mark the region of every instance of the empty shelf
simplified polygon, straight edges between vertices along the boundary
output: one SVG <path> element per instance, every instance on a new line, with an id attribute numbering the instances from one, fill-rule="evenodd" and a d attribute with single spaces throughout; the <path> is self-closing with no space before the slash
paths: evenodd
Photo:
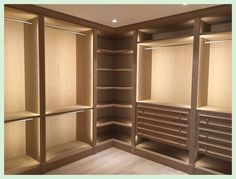
<path id="1" fill-rule="evenodd" d="M 5 113 L 4 116 L 4 121 L 5 123 L 10 122 L 22 120 L 27 119 L 38 117 L 40 116 L 39 114 L 27 111 L 21 111 L 23 112 L 19 112 Z"/>
<path id="2" fill-rule="evenodd" d="M 116 131 L 112 132 L 107 132 L 100 134 L 98 134 L 97 138 L 97 142 L 100 143 L 107 142 L 105 141 L 110 141 L 112 139 L 118 140 L 124 142 L 129 143 L 127 144 L 131 144 L 131 133 L 130 135 L 119 132 L 115 132 Z"/>
<path id="3" fill-rule="evenodd" d="M 132 69 L 124 68 L 117 69 L 109 68 L 98 68 L 97 71 L 102 71 L 115 72 L 132 72 L 133 70 Z"/>
<path id="4" fill-rule="evenodd" d="M 218 159 L 204 155 L 196 162 L 195 166 L 200 167 L 208 169 L 222 173 L 227 174 L 231 174 L 232 172 L 232 163 L 228 161 L 223 161 L 225 160 Z"/>
<path id="5" fill-rule="evenodd" d="M 105 86 L 107 87 L 104 86 L 102 87 L 97 87 L 98 90 L 107 90 L 111 89 L 122 90 L 131 90 L 134 88 L 130 87 L 123 87 L 109 86 Z"/>
<path id="6" fill-rule="evenodd" d="M 97 52 L 99 54 L 106 54 L 110 55 L 108 54 L 113 55 L 117 55 L 115 54 L 119 55 L 122 55 L 133 54 L 133 50 L 131 49 L 117 50 L 103 49 L 98 49 Z"/>
<path id="7" fill-rule="evenodd" d="M 46 150 L 46 161 L 49 162 L 50 162 L 62 159 L 79 153 L 83 151 L 87 150 L 91 148 L 91 145 L 88 144 L 83 142 L 77 141 L 73 141 L 71 142 L 70 142 L 58 145 L 51 147 Z"/>
<path id="8" fill-rule="evenodd" d="M 185 108 L 189 109 L 191 106 L 190 105 L 182 104 L 178 104 L 166 103 L 160 102 L 153 100 L 149 99 L 151 100 L 144 100 L 138 101 L 138 103 L 149 104 L 159 105 L 166 106 L 174 107 Z"/>
<path id="9" fill-rule="evenodd" d="M 5 160 L 5 174 L 17 174 L 22 173 L 29 170 L 33 169 L 39 166 L 39 162 L 29 156 L 25 155 L 11 159 L 7 160 Z"/>
<path id="10" fill-rule="evenodd" d="M 76 112 L 82 111 L 90 109 L 92 109 L 92 107 L 90 106 L 79 105 L 75 105 L 73 106 L 57 107 L 47 109 L 46 114 L 48 116 L 52 115 L 56 115 L 65 113 Z"/>
<path id="11" fill-rule="evenodd" d="M 131 104 L 123 103 L 98 103 L 97 106 L 97 108 L 105 108 L 112 107 L 127 108 L 132 108 L 132 105 Z"/>
<path id="12" fill-rule="evenodd" d="M 100 127 L 108 125 L 112 125 L 112 124 L 126 127 L 130 127 L 132 126 L 131 119 L 122 117 L 114 116 L 109 116 L 111 117 L 101 118 L 97 119 L 97 127 Z"/>
<path id="13" fill-rule="evenodd" d="M 137 148 L 144 149 L 164 155 L 186 162 L 188 162 L 189 158 L 189 152 L 187 150 L 171 146 L 164 144 L 151 141 L 148 141 L 141 143 L 136 146 Z"/>
<path id="14" fill-rule="evenodd" d="M 223 108 L 216 107 L 210 106 L 205 106 L 197 108 L 198 110 L 205 111 L 219 112 L 228 113 L 232 113 L 232 110 L 231 109 Z"/>

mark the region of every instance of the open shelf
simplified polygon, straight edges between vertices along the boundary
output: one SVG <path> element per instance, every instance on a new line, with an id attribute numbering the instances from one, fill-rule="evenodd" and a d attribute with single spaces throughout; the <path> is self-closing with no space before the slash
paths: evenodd
<path id="1" fill-rule="evenodd" d="M 97 53 L 100 54 L 115 55 L 128 55 L 133 54 L 133 50 L 131 49 L 116 50 L 104 49 L 97 49 Z"/>
<path id="2" fill-rule="evenodd" d="M 192 57 L 193 58 L 193 36 L 187 36 L 180 38 L 172 38 L 165 40 L 157 40 L 149 42 L 143 43 L 138 43 L 138 51 L 137 74 L 137 101 L 141 101 L 166 105 L 171 106 L 180 106 L 188 108 L 190 107 L 191 97 Z"/>
<path id="3" fill-rule="evenodd" d="M 46 114 L 47 116 L 54 115 L 62 114 L 66 113 L 77 112 L 83 112 L 85 110 L 92 109 L 92 107 L 90 106 L 78 105 L 74 105 L 76 106 L 70 106 L 60 107 L 56 107 L 49 109 L 47 109 Z"/>
<path id="4" fill-rule="evenodd" d="M 47 162 L 51 162 L 66 158 L 73 155 L 77 154 L 81 152 L 89 149 L 93 147 L 92 146 L 88 144 L 77 140 L 78 141 L 72 141 L 61 144 L 48 148 L 46 152 L 46 160 Z"/>
<path id="5" fill-rule="evenodd" d="M 116 116 L 107 116 L 109 117 L 102 118 L 98 118 L 97 121 L 97 127 L 102 127 L 108 125 L 113 125 L 111 124 L 118 125 L 126 127 L 130 127 L 132 126 L 131 121 L 129 118 L 127 118 Z"/>
<path id="6" fill-rule="evenodd" d="M 226 161 L 219 159 L 218 159 L 204 155 L 202 155 L 195 164 L 198 168 L 199 167 L 207 169 L 219 172 L 223 174 L 232 174 L 232 163 L 230 161 Z"/>
<path id="7" fill-rule="evenodd" d="M 37 117 L 41 116 L 40 115 L 32 112 L 26 111 L 21 111 L 23 112 L 19 112 L 5 113 L 4 116 L 4 121 L 5 123 L 10 122 L 12 122 L 22 120 L 29 119 Z"/>
<path id="8" fill-rule="evenodd" d="M 132 108 L 132 104 L 124 103 L 119 103 L 109 102 L 105 102 L 103 103 L 99 103 L 97 104 L 97 108 L 108 108 L 112 107 L 125 108 Z"/>
<path id="9" fill-rule="evenodd" d="M 112 90 L 110 89 L 119 90 L 131 90 L 134 88 L 130 87 L 125 87 L 111 86 L 101 86 L 96 88 L 99 90 Z"/>
<path id="10" fill-rule="evenodd" d="M 134 70 L 127 68 L 116 68 L 118 69 L 112 68 L 98 68 L 97 71 L 108 72 L 131 72 Z"/>
<path id="11" fill-rule="evenodd" d="M 27 155 L 23 155 L 21 156 L 7 160 L 5 162 L 5 174 L 17 174 L 22 173 L 26 171 L 28 171 L 37 167 L 39 167 L 40 164 L 39 161 L 36 160 Z"/>
<path id="12" fill-rule="evenodd" d="M 144 149 L 148 151 L 154 152 L 160 154 L 183 161 L 187 163 L 188 163 L 189 157 L 189 151 L 184 149 L 182 149 L 164 144 L 148 140 L 136 145 L 137 148 Z"/>
<path id="13" fill-rule="evenodd" d="M 143 104 L 151 104 L 164 106 L 177 107 L 190 109 L 191 106 L 189 105 L 183 104 L 179 104 L 175 103 L 177 104 L 169 103 L 163 103 L 153 100 L 140 100 L 142 101 L 137 101 L 138 103 Z"/>
<path id="14" fill-rule="evenodd" d="M 221 33 L 217 33 L 205 35 L 201 35 L 200 46 L 200 56 L 198 84 L 198 109 L 203 110 L 217 112 L 222 112 L 231 113 L 232 107 L 232 47 L 232 43 L 230 39 L 232 39 L 232 32 L 223 32 Z"/>

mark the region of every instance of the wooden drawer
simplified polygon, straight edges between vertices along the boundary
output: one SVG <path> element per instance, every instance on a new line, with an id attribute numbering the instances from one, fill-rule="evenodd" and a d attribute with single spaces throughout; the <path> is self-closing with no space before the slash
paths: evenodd
<path id="1" fill-rule="evenodd" d="M 208 155 L 226 160 L 231 160 L 232 152 L 232 124 L 231 115 L 229 114 L 222 115 L 222 114 L 215 113 L 208 114 L 200 112 L 198 112 L 198 145 L 197 143 L 198 152 Z"/>
<path id="2" fill-rule="evenodd" d="M 136 129 L 136 133 L 140 136 L 145 137 L 151 140 L 165 143 L 183 148 L 187 148 L 188 146 L 188 113 L 189 113 L 188 109 L 181 109 L 166 107 L 158 107 L 160 106 L 156 105 L 149 106 L 151 105 L 138 104 L 137 106 Z"/>

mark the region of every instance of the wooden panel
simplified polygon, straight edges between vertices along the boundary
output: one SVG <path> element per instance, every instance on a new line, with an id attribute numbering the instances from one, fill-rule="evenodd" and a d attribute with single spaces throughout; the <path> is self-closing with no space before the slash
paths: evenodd
<path id="1" fill-rule="evenodd" d="M 31 13 L 27 12 L 12 8 L 7 7 L 3 8 L 5 9 L 5 13 L 4 15 L 5 17 L 9 17 L 23 20 L 27 20 L 25 21 L 32 19 L 36 17 L 36 15 Z"/>
<path id="2" fill-rule="evenodd" d="M 40 136 L 40 131 L 39 120 L 33 120 L 29 121 L 26 121 L 26 154 L 30 156 L 34 159 L 38 161 L 40 161 L 40 140 L 39 142 Z"/>
<path id="3" fill-rule="evenodd" d="M 200 42 L 200 58 L 199 62 L 198 83 L 198 101 L 197 99 L 198 106 L 203 106 L 207 105 L 208 91 L 208 83 L 209 65 L 209 58 L 210 46 L 209 44 L 205 44 L 205 40 L 203 39 L 201 39 Z"/>
<path id="4" fill-rule="evenodd" d="M 25 84 L 25 91 L 26 97 L 25 95 L 26 105 L 26 110 L 31 111 L 37 113 L 39 113 L 39 105 L 38 101 L 39 95 L 39 61 L 38 40 L 38 19 L 36 18 L 29 21 L 33 23 L 30 25 L 25 24 L 24 26 L 24 30 L 25 50 L 25 79 L 26 83 Z"/>
<path id="5" fill-rule="evenodd" d="M 138 102 L 140 100 L 150 99 L 151 95 L 151 90 L 150 92 L 151 86 L 152 62 L 152 52 L 148 50 L 144 50 L 144 47 L 139 45 L 138 47 L 138 51 L 137 58 L 138 59 L 137 66 L 137 98 Z"/>
<path id="6" fill-rule="evenodd" d="M 87 34 L 84 36 L 77 35 L 76 40 L 76 45 L 77 69 L 76 79 L 77 95 L 77 104 L 87 105 L 91 106 L 93 103 L 93 75 L 93 33 L 94 32 L 90 31 L 85 33 Z"/>
<path id="7" fill-rule="evenodd" d="M 45 65 L 46 69 L 46 104 L 47 108 L 61 106 L 76 105 L 76 34 L 67 33 L 63 31 L 45 27 L 45 46 L 46 54 L 45 52 L 46 61 Z"/>
<path id="8" fill-rule="evenodd" d="M 67 142 L 76 140 L 76 114 L 72 113 L 73 114 L 60 115 L 47 117 L 46 122 L 46 148 L 49 148 L 56 145 L 62 144 Z"/>
<path id="9" fill-rule="evenodd" d="M 230 109 L 232 108 L 232 76 L 232 45 L 231 41 L 226 41 L 228 42 L 218 43 L 214 43 L 210 44 L 209 75 L 208 97 L 208 105 L 211 106 Z"/>
<path id="10" fill-rule="evenodd" d="M 8 123 L 4 125 L 4 150 L 5 160 L 20 156 L 26 154 L 26 137 L 25 122 L 16 122 L 14 123 Z"/>
<path id="11" fill-rule="evenodd" d="M 152 55 L 152 68 L 151 91 L 151 99 L 158 101 L 162 103 L 182 104 L 186 104 L 186 105 L 190 104 L 191 94 L 191 85 L 192 63 L 192 52 L 193 48 L 192 45 L 182 45 L 184 46 L 168 47 L 158 48 L 157 50 L 153 50 Z"/>
<path id="12" fill-rule="evenodd" d="M 4 111 L 7 112 L 14 112 L 25 111 L 25 75 L 24 52 L 24 24 L 5 20 L 4 33 L 4 89 Z"/>

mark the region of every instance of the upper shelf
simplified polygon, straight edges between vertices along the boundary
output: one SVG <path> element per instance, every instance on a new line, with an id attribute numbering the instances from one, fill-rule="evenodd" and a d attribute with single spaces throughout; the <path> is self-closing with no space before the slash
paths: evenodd
<path id="1" fill-rule="evenodd" d="M 192 44 L 193 42 L 193 36 L 182 36 L 184 37 L 172 38 L 157 40 L 149 40 L 140 42 L 137 44 L 147 47 L 161 47 L 172 46 L 181 45 Z"/>
<path id="2" fill-rule="evenodd" d="M 232 110 L 227 108 L 222 108 L 210 106 L 201 106 L 203 107 L 198 107 L 197 110 L 204 111 L 217 112 L 228 113 L 232 113 Z"/>
<path id="3" fill-rule="evenodd" d="M 47 116 L 56 115 L 68 113 L 75 112 L 83 112 L 85 110 L 93 109 L 93 107 L 91 106 L 78 105 L 74 105 L 72 106 L 56 107 L 47 109 L 46 112 L 46 114 Z"/>
<path id="4" fill-rule="evenodd" d="M 100 54 L 115 55 L 126 55 L 133 54 L 133 50 L 131 49 L 117 50 L 103 49 L 97 49 L 97 53 Z"/>
<path id="5" fill-rule="evenodd" d="M 5 12 L 4 16 L 8 18 L 11 18 L 20 20 L 25 21 L 29 21 L 29 20 L 37 17 L 37 15 L 32 13 L 27 12 L 12 8 L 6 7 L 5 8 Z"/>
<path id="6" fill-rule="evenodd" d="M 203 33 L 201 34 L 201 38 L 203 38 L 210 41 L 217 40 L 231 40 L 232 38 L 232 32 L 221 32 L 217 33 Z"/>
<path id="7" fill-rule="evenodd" d="M 12 122 L 17 121 L 28 119 L 29 119 L 37 117 L 41 116 L 39 114 L 27 111 L 21 111 L 19 112 L 15 112 L 5 113 L 4 116 L 4 123 Z"/>

